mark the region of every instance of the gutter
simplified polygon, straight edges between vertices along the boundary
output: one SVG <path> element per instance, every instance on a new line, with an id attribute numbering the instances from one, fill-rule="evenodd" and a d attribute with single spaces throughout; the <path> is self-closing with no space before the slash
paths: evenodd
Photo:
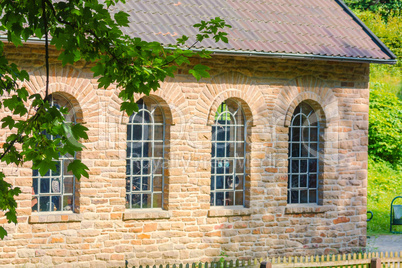
<path id="1" fill-rule="evenodd" d="M 397 63 L 396 56 L 382 43 L 382 47 L 386 48 L 389 52 L 395 59 L 386 60 L 386 59 L 359 58 L 355 57 L 328 56 L 324 55 L 305 54 L 283 53 L 262 52 L 256 51 L 245 51 L 231 50 L 209 49 L 204 50 L 209 51 L 214 55 L 225 55 L 249 57 L 253 57 L 276 58 L 285 59 L 308 60 L 316 60 L 337 61 L 346 62 L 365 63 L 388 64 L 392 65 Z M 36 37 L 31 37 L 24 43 L 29 44 L 43 44 L 44 41 Z M 8 37 L 0 34 L 0 41 L 8 41 Z M 203 51 L 203 49 L 192 49 L 192 51 L 198 52 Z M 164 49 L 169 49 L 173 50 L 174 48 L 165 46 Z M 377 38 L 380 43 L 381 41 Z"/>
<path id="2" fill-rule="evenodd" d="M 318 60 L 335 61 L 350 62 L 367 63 L 388 64 L 392 65 L 397 63 L 397 59 L 392 59 L 388 60 L 384 59 L 360 58 L 354 57 L 328 56 L 323 55 L 305 54 L 281 53 L 275 53 L 252 51 L 246 51 L 226 50 L 204 49 L 211 52 L 215 55 L 231 55 L 238 56 L 255 57 L 276 58 L 287 59 Z M 191 49 L 194 51 L 202 51 L 202 49 Z M 171 49 L 173 48 L 165 47 L 165 49 Z"/>

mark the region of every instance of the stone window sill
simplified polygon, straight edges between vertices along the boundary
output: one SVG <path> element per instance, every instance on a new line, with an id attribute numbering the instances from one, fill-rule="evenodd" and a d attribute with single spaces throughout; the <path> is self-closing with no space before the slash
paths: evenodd
<path id="1" fill-rule="evenodd" d="M 285 209 L 285 214 L 317 214 L 324 213 L 330 211 L 335 211 L 336 207 L 336 206 L 325 205 L 321 205 L 313 204 L 315 205 L 307 204 L 288 204 Z"/>
<path id="2" fill-rule="evenodd" d="M 150 209 L 142 210 L 144 209 L 139 209 L 137 210 L 130 210 L 123 213 L 123 221 L 132 220 L 144 220 L 163 219 L 167 219 L 171 218 L 171 212 L 165 210 L 159 209 Z"/>
<path id="3" fill-rule="evenodd" d="M 73 213 L 64 213 L 60 214 L 52 213 L 32 213 L 32 214 L 29 218 L 29 223 L 34 224 L 56 223 L 71 222 L 80 222 L 82 219 L 82 215 Z"/>
<path id="4" fill-rule="evenodd" d="M 253 213 L 252 212 L 250 208 L 246 208 L 242 206 L 232 206 L 230 207 L 215 207 L 211 208 L 208 212 L 208 217 L 225 217 L 244 216 L 249 216 Z"/>

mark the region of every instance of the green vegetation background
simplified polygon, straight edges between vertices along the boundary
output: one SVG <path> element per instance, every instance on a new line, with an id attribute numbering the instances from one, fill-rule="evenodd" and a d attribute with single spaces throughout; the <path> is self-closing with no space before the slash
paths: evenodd
<path id="1" fill-rule="evenodd" d="M 385 43 L 398 58 L 398 63 L 394 65 L 385 65 L 371 64 L 370 75 L 370 105 L 369 128 L 369 151 L 368 174 L 368 209 L 374 213 L 374 219 L 368 223 L 368 234 L 378 234 L 389 233 L 390 219 L 390 203 L 395 196 L 402 196 L 402 20 L 402 1 L 381 1 L 376 6 L 369 0 L 346 0 L 346 2 L 363 22 Z M 402 232 L 402 226 L 398 226 L 393 230 Z M 402 199 L 397 203 L 402 204 Z"/>

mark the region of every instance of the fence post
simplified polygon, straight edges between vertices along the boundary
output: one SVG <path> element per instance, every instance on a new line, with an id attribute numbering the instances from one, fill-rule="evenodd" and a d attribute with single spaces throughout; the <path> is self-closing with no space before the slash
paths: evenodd
<path id="1" fill-rule="evenodd" d="M 273 263 L 269 262 L 263 261 L 265 262 L 261 262 L 260 267 L 261 268 L 272 268 L 272 264 Z"/>
<path id="2" fill-rule="evenodd" d="M 381 268 L 381 259 L 379 258 L 372 258 L 371 261 L 370 268 Z"/>

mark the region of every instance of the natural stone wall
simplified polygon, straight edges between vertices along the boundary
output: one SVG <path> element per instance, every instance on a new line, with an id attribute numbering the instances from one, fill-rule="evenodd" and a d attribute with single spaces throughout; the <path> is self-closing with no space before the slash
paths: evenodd
<path id="1" fill-rule="evenodd" d="M 18 198 L 18 225 L 8 224 L 3 216 L 0 221 L 10 234 L 0 243 L 0 265 L 20 267 L 65 265 L 76 267 L 124 266 L 125 259 L 130 265 L 170 263 L 217 260 L 222 250 L 232 259 L 284 255 L 323 254 L 356 250 L 366 245 L 366 214 L 368 107 L 368 64 L 323 61 L 293 60 L 246 57 L 213 56 L 210 60 L 193 59 L 193 63 L 202 63 L 211 67 L 211 77 L 198 82 L 188 74 L 185 67 L 179 70 L 175 78 L 166 80 L 158 91 L 150 94 L 161 103 L 167 117 L 169 133 L 167 163 L 167 203 L 163 210 L 125 210 L 126 124 L 129 118 L 119 111 L 118 89 L 98 89 L 96 81 L 85 63 L 62 67 L 56 60 L 58 52 L 51 50 L 51 92 L 63 92 L 82 113 L 81 119 L 89 129 L 89 139 L 83 143 L 87 147 L 79 156 L 90 169 L 90 177 L 79 182 L 79 214 L 40 214 L 31 212 L 32 184 L 32 173 L 29 162 L 22 167 L 3 166 L 7 179 L 23 191 Z M 216 208 L 210 207 L 211 124 L 219 103 L 228 98 L 235 98 L 243 104 L 249 123 L 246 207 Z M 317 110 L 323 126 L 320 182 L 321 192 L 319 205 L 287 205 L 288 125 L 294 109 L 302 101 L 306 101 Z M 43 92 L 45 80 L 43 49 L 38 46 L 28 45 L 19 49 L 7 47 L 7 56 L 31 73 L 31 81 L 26 84 L 30 92 Z M 4 141 L 6 132 L 0 129 L 0 138 Z"/>

